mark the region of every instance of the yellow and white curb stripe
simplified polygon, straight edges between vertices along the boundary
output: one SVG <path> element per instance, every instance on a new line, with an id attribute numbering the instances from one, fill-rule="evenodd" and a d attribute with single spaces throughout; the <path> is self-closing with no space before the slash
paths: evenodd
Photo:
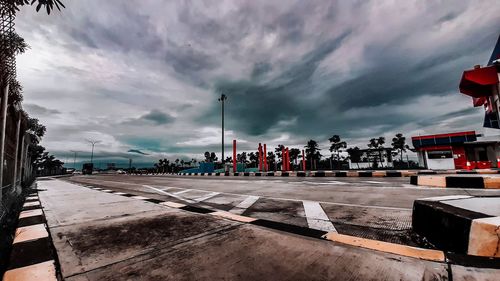
<path id="1" fill-rule="evenodd" d="M 2 281 L 37 281 L 39 280 L 54 281 L 58 280 L 56 270 L 56 260 L 51 239 L 45 223 L 45 218 L 37 195 L 28 196 L 19 215 L 18 226 L 15 232 L 9 264 L 7 270 L 4 274 Z"/>

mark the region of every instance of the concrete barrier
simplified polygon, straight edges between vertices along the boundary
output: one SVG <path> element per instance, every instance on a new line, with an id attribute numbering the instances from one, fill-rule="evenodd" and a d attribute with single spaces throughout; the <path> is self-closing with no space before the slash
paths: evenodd
<path id="1" fill-rule="evenodd" d="M 500 189 L 500 177 L 492 176 L 479 175 L 475 176 L 458 176 L 430 175 L 420 175 L 416 176 L 410 176 L 410 183 L 414 185 L 435 187 L 454 188 L 471 188 L 488 189 Z"/>
<path id="2" fill-rule="evenodd" d="M 447 196 L 417 200 L 413 203 L 412 224 L 413 231 L 435 246 L 439 249 L 459 254 L 489 257 L 500 257 L 500 208 L 500 197 L 477 197 L 463 195 Z"/>

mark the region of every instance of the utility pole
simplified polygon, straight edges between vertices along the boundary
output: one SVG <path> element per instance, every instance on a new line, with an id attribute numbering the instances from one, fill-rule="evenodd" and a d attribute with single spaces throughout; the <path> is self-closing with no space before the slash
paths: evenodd
<path id="1" fill-rule="evenodd" d="M 224 153 L 224 102 L 227 98 L 228 97 L 224 94 L 221 94 L 220 99 L 219 97 L 218 101 L 221 102 L 221 108 L 222 126 L 222 146 L 221 144 L 222 151 L 222 155 L 221 162 L 223 165 L 225 160 Z"/>
<path id="2" fill-rule="evenodd" d="M 99 143 L 101 141 L 95 140 L 87 139 L 87 143 L 88 142 L 90 143 L 92 147 L 91 153 L 91 157 L 90 161 L 92 165 L 93 163 L 93 156 L 94 148 L 95 144 Z"/>
<path id="3" fill-rule="evenodd" d="M 72 150 L 69 152 L 73 152 L 74 154 L 74 163 L 73 167 L 76 171 L 76 165 L 77 151 Z"/>

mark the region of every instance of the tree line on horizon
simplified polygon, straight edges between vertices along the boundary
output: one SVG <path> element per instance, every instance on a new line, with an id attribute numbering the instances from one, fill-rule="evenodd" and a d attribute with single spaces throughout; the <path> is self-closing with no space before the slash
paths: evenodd
<path id="1" fill-rule="evenodd" d="M 349 160 L 354 163 L 369 161 L 363 158 L 363 150 L 357 146 L 348 147 L 347 142 L 341 139 L 340 135 L 334 135 L 328 139 L 330 143 L 329 151 L 331 156 L 324 158 L 322 154 L 318 142 L 312 139 L 308 141 L 304 148 L 307 168 L 311 170 L 322 169 L 340 169 L 345 167 Z M 406 137 L 401 133 L 397 133 L 392 139 L 391 147 L 385 147 L 386 141 L 385 137 L 371 138 L 367 144 L 367 150 L 371 152 L 376 156 L 371 164 L 373 168 L 383 167 L 383 163 L 388 156 L 383 151 L 389 151 L 391 158 L 399 156 L 399 161 L 393 161 L 400 165 L 404 164 L 403 155 L 410 147 L 406 143 Z M 176 172 L 186 168 L 196 167 L 198 160 L 194 159 L 189 160 L 185 160 L 177 158 L 174 162 L 164 158 L 154 164 L 154 169 L 159 172 Z M 270 170 L 277 170 L 281 167 L 283 160 L 282 152 L 285 146 L 280 143 L 274 150 L 267 152 L 267 159 Z M 236 159 L 236 163 L 244 163 L 249 168 L 258 168 L 258 151 L 254 152 L 242 152 L 237 154 Z M 290 160 L 295 169 L 301 169 L 302 151 L 297 148 L 289 148 Z M 204 159 L 199 162 L 222 164 L 215 152 L 207 151 L 203 153 Z M 232 163 L 233 160 L 230 156 L 225 159 L 224 163 Z M 410 165 L 416 166 L 415 162 Z M 409 166 L 411 161 L 407 161 Z"/>

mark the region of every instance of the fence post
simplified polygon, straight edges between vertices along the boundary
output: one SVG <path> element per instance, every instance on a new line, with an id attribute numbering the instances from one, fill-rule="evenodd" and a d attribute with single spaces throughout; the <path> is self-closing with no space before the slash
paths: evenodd
<path id="1" fill-rule="evenodd" d="M 15 151 L 14 154 L 14 171 L 12 181 L 12 185 L 14 191 L 16 188 L 17 178 L 18 162 L 18 158 L 20 134 L 21 119 L 21 115 L 22 114 L 18 113 L 18 117 L 16 129 Z"/>
<path id="2" fill-rule="evenodd" d="M 3 90 L 1 99 L 0 118 L 0 203 L 2 202 L 3 178 L 4 174 L 5 144 L 6 124 L 7 110 L 8 102 L 9 84 L 7 79 L 5 85 L 5 86 L 0 89 Z"/>

